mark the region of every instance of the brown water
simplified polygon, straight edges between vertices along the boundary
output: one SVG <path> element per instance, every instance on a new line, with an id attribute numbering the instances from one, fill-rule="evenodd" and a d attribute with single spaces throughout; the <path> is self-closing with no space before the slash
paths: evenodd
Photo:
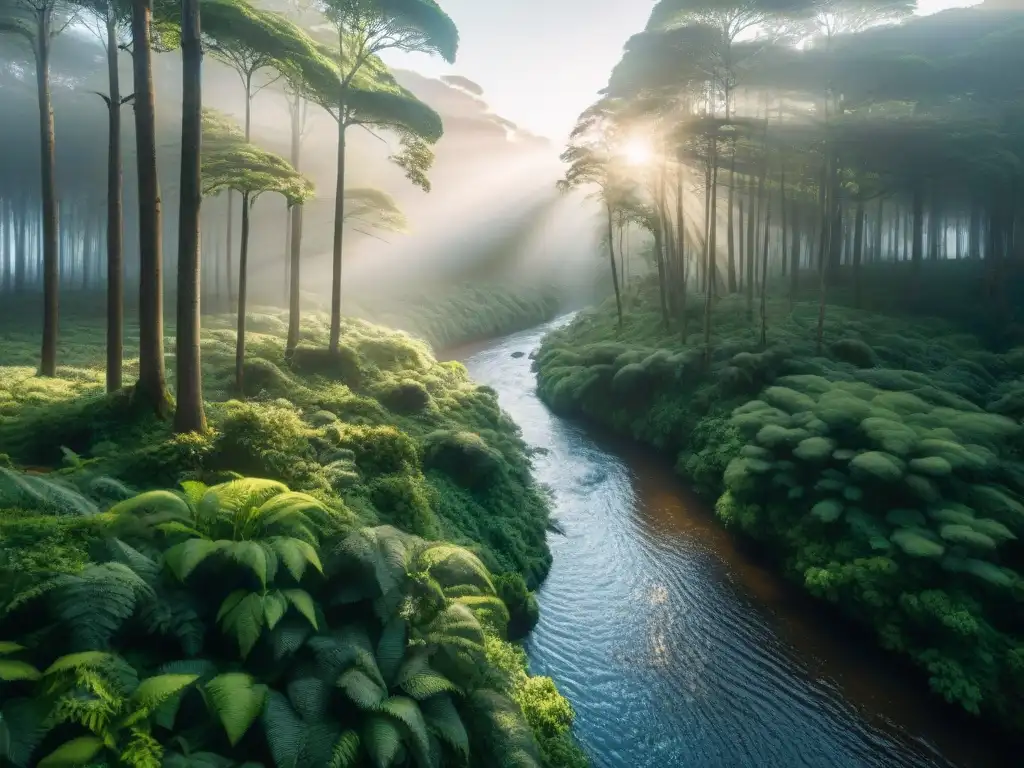
<path id="1" fill-rule="evenodd" d="M 533 673 L 552 676 L 577 710 L 576 734 L 599 768 L 668 768 L 702 766 L 729 768 L 824 768 L 834 766 L 1007 766 L 1024 764 L 997 752 L 982 731 L 935 704 L 905 669 L 843 630 L 823 609 L 739 550 L 702 504 L 691 497 L 663 461 L 637 449 L 604 440 L 550 413 L 537 397 L 529 359 L 510 355 L 535 349 L 544 333 L 564 320 L 466 351 L 462 358 L 475 379 L 494 388 L 528 443 L 548 451 L 536 460 L 536 477 L 554 491 L 555 517 L 566 535 L 550 537 L 555 563 L 539 594 L 542 618 L 527 643 Z"/>

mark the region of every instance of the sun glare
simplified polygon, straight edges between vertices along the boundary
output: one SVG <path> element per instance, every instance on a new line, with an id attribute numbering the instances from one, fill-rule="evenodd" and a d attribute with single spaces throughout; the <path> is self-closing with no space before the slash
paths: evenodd
<path id="1" fill-rule="evenodd" d="M 649 163 L 653 155 L 651 147 L 649 143 L 643 139 L 639 138 L 632 138 L 623 146 L 623 153 L 626 161 L 629 165 L 636 166 L 643 165 Z"/>

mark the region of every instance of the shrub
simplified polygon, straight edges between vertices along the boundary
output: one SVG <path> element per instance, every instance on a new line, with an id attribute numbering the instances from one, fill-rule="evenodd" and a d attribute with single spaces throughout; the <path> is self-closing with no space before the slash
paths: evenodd
<path id="1" fill-rule="evenodd" d="M 292 369 L 303 375 L 317 375 L 342 382 L 354 389 L 358 389 L 362 382 L 362 372 L 357 353 L 349 347 L 340 346 L 336 352 L 326 348 L 298 346 L 294 351 L 290 362 Z"/>
<path id="2" fill-rule="evenodd" d="M 877 359 L 871 347 L 860 339 L 852 338 L 844 338 L 831 343 L 829 349 L 834 358 L 862 368 L 873 368 L 877 363 Z"/>
<path id="3" fill-rule="evenodd" d="M 388 388 L 381 396 L 381 402 L 388 408 L 397 413 L 408 414 L 417 413 L 424 410 L 429 406 L 431 399 L 426 387 L 418 381 L 406 380 Z"/>
<path id="4" fill-rule="evenodd" d="M 518 640 L 526 637 L 536 625 L 539 619 L 539 607 L 533 593 L 528 590 L 525 581 L 519 573 L 505 573 L 495 576 L 494 583 L 497 593 L 508 609 L 510 617 L 507 631 L 509 640 Z"/>
<path id="5" fill-rule="evenodd" d="M 500 452 L 488 446 L 479 434 L 464 431 L 456 432 L 445 430 L 438 430 L 428 434 L 423 441 L 423 459 L 424 467 L 443 472 L 465 487 L 470 488 L 480 488 L 486 486 L 500 471 L 505 462 Z"/>
<path id="6" fill-rule="evenodd" d="M 428 539 L 437 538 L 439 531 L 437 518 L 430 506 L 422 480 L 403 474 L 391 474 L 375 478 L 369 485 L 369 497 L 371 502 L 378 511 L 380 520 L 414 534 Z"/>

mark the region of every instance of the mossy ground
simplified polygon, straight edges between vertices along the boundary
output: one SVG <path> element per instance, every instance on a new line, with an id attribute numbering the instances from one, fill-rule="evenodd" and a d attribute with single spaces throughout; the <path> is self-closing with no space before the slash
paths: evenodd
<path id="1" fill-rule="evenodd" d="M 711 361 L 705 362 L 700 306 L 691 310 L 685 342 L 678 325 L 669 333 L 662 326 L 652 285 L 633 290 L 622 332 L 616 331 L 613 301 L 578 316 L 572 324 L 546 337 L 537 357 L 541 397 L 559 412 L 586 417 L 675 456 L 677 471 L 712 501 L 722 522 L 754 539 L 812 594 L 835 603 L 849 616 L 873 628 L 883 646 L 907 655 L 926 673 L 934 692 L 1015 732 L 1024 732 L 1024 533 L 1023 387 L 1024 348 L 992 352 L 976 338 L 943 321 L 924 317 L 904 318 L 829 305 L 820 354 L 815 341 L 818 305 L 769 301 L 767 347 L 761 347 L 759 323 L 748 315 L 744 299 L 724 298 L 714 308 Z"/>
<path id="2" fill-rule="evenodd" d="M 65 316 L 57 378 L 45 379 L 35 376 L 35 337 L 12 329 L 4 333 L 0 388 L 0 538 L 8 572 L 46 570 L 73 572 L 85 566 L 109 522 L 103 508 L 140 490 L 172 487 L 189 478 L 214 483 L 242 475 L 276 479 L 344 511 L 351 527 L 389 524 L 427 539 L 447 540 L 472 550 L 496 576 L 495 585 L 511 613 L 510 635 L 521 636 L 536 622 L 536 603 L 531 592 L 545 576 L 552 560 L 545 540 L 550 517 L 547 497 L 531 478 L 529 452 L 515 424 L 500 410 L 494 391 L 473 384 L 460 362 L 437 363 L 424 341 L 356 319 L 344 320 L 339 356 L 326 354 L 328 329 L 325 316 L 310 314 L 304 320 L 300 345 L 289 365 L 284 362 L 285 313 L 273 309 L 249 313 L 244 393 L 237 392 L 233 378 L 234 317 L 205 316 L 202 343 L 204 386 L 210 433 L 175 437 L 167 424 L 134 404 L 129 390 L 106 396 L 102 366 L 105 327 L 101 321 Z M 525 713 L 549 766 L 580 766 L 586 762 L 566 734 L 572 710 L 546 679 L 527 677 L 523 653 L 498 640 L 488 646 L 488 662 L 512 681 L 510 691 Z M 136 349 L 128 342 L 124 382 L 129 385 L 137 369 Z M 173 384 L 174 338 L 165 338 L 169 382 Z"/>

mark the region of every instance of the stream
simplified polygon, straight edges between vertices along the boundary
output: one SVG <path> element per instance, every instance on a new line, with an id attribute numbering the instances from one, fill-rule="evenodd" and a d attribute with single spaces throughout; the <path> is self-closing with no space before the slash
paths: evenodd
<path id="1" fill-rule="evenodd" d="M 554 518 L 565 534 L 549 536 L 555 562 L 539 594 L 541 620 L 526 643 L 533 674 L 550 675 L 578 713 L 574 731 L 597 768 L 667 768 L 702 766 L 729 768 L 824 768 L 834 766 L 1007 766 L 1015 763 L 997 753 L 980 729 L 935 703 L 904 667 L 850 635 L 800 591 L 747 556 L 715 522 L 708 506 L 694 499 L 664 460 L 631 445 L 609 440 L 552 414 L 538 399 L 529 356 L 546 332 L 568 321 L 564 319 L 479 346 L 460 356 L 475 380 L 496 389 L 501 405 L 521 427 L 525 441 L 548 452 L 535 460 L 535 477 L 554 491 Z"/>

